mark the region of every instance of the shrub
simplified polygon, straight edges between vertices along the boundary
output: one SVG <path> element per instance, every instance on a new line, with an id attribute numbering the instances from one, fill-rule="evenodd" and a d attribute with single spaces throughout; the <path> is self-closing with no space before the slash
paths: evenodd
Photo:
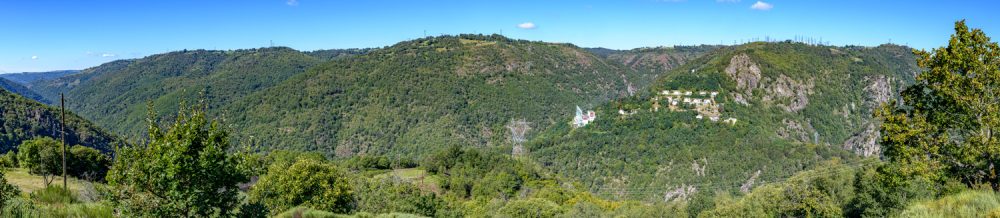
<path id="1" fill-rule="evenodd" d="M 347 177 L 343 171 L 335 166 L 310 159 L 300 159 L 286 169 L 271 168 L 258 182 L 251 190 L 250 197 L 252 202 L 259 202 L 265 205 L 273 212 L 285 211 L 289 208 L 301 205 L 321 210 L 330 211 L 337 213 L 350 213 L 354 207 L 354 194 Z"/>
<path id="2" fill-rule="evenodd" d="M 19 167 L 19 163 L 17 162 L 17 158 L 16 153 L 12 152 L 8 152 L 8 153 L 1 155 L 0 156 L 0 168 L 15 168 Z"/>
<path id="3" fill-rule="evenodd" d="M 563 212 L 563 209 L 555 203 L 548 200 L 537 198 L 531 198 L 529 199 L 512 201 L 500 209 L 499 213 L 511 217 L 553 217 Z"/>
<path id="4" fill-rule="evenodd" d="M 70 204 L 79 202 L 75 195 L 70 191 L 60 186 L 49 186 L 45 188 L 37 190 L 31 193 L 31 198 L 36 201 L 48 204 Z"/>
<path id="5" fill-rule="evenodd" d="M 1 168 L 0 171 L 0 209 L 4 209 L 7 205 L 7 201 L 16 197 L 20 194 L 20 190 L 15 186 L 8 183 Z"/>
<path id="6" fill-rule="evenodd" d="M 70 147 L 69 151 L 70 158 L 68 161 L 68 165 L 67 173 L 72 176 L 90 181 L 103 180 L 107 173 L 110 163 L 109 158 L 96 149 L 83 146 L 78 145 Z"/>
<path id="7" fill-rule="evenodd" d="M 163 132 L 153 120 L 154 114 L 150 113 L 149 136 L 149 143 L 144 146 L 127 147 L 119 149 L 115 163 L 108 173 L 107 179 L 109 187 L 106 195 L 112 206 L 127 216 L 155 217 L 196 216 L 232 216 L 240 202 L 238 196 L 238 183 L 247 181 L 247 177 L 237 168 L 238 158 L 228 152 L 230 144 L 227 132 L 215 121 L 209 122 L 202 110 L 195 109 L 188 113 L 183 113 L 183 108 L 172 127 Z"/>

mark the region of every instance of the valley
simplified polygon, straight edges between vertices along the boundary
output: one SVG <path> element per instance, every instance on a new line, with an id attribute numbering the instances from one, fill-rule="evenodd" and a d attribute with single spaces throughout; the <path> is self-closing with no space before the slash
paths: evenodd
<path id="1" fill-rule="evenodd" d="M 1000 45 L 989 36 L 997 31 L 988 2 L 923 3 L 849 2 L 851 10 L 834 10 L 828 2 L 737 1 L 534 1 L 445 3 L 430 1 L 257 1 L 236 3 L 181 1 L 164 2 L 0 2 L 0 41 L 5 42 L 0 51 L 0 217 L 496 217 L 500 218 L 645 217 L 1000 217 L 1000 133 Z"/>

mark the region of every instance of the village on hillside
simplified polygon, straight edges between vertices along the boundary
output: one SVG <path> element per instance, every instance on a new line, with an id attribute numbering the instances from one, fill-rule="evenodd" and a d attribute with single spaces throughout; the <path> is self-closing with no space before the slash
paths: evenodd
<path id="1" fill-rule="evenodd" d="M 662 90 L 650 99 L 652 106 L 649 111 L 655 113 L 660 112 L 663 105 L 667 105 L 663 112 L 673 112 L 694 111 L 698 114 L 694 118 L 701 119 L 707 119 L 713 122 L 723 122 L 731 125 L 735 125 L 738 119 L 731 117 L 722 119 L 719 105 L 715 98 L 720 94 L 716 91 L 708 91 L 704 90 L 698 91 L 672 90 Z M 595 111 L 589 110 L 586 113 L 577 105 L 575 115 L 571 123 L 574 128 L 578 128 L 583 127 L 594 121 L 597 117 Z M 619 109 L 618 112 L 622 117 L 627 117 L 638 113 L 640 109 Z"/>

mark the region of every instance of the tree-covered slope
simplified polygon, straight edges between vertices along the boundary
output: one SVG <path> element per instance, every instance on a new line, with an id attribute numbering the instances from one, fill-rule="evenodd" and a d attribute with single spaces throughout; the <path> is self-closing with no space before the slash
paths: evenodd
<path id="1" fill-rule="evenodd" d="M 0 78 L 0 88 L 28 98 L 39 102 L 48 103 L 49 101 L 42 96 L 28 88 L 20 84 L 5 78 Z"/>
<path id="2" fill-rule="evenodd" d="M 0 154 L 14 149 L 24 141 L 39 137 L 49 137 L 57 139 L 61 138 L 60 131 L 60 110 L 4 90 L 0 89 Z M 105 152 L 110 152 L 117 138 L 113 135 L 101 129 L 95 125 L 67 110 L 66 117 L 66 142 L 70 145 L 81 145 L 95 148 Z"/>
<path id="3" fill-rule="evenodd" d="M 538 128 L 544 128 L 573 113 L 574 106 L 589 107 L 627 94 L 623 78 L 635 77 L 635 73 L 615 63 L 606 61 L 580 48 L 571 45 L 513 40 L 499 36 L 464 35 L 426 38 L 404 42 L 365 54 L 326 63 L 270 89 L 258 92 L 227 108 L 227 121 L 274 148 L 292 148 L 323 151 L 343 156 L 362 153 L 382 153 L 409 154 L 422 153 L 451 145 L 465 145 L 489 147 L 505 145 L 509 135 L 504 127 L 511 119 L 525 119 Z"/>
<path id="4" fill-rule="evenodd" d="M 531 155 L 553 170 L 581 180 L 595 192 L 612 196 L 653 200 L 687 199 L 693 196 L 712 196 L 716 190 L 736 191 L 751 178 L 757 181 L 775 181 L 828 159 L 837 158 L 850 162 L 860 155 L 878 155 L 880 148 L 875 144 L 877 125 L 871 118 L 873 108 L 895 96 L 901 85 L 910 83 L 918 69 L 908 48 L 890 45 L 875 47 L 847 47 L 813 46 L 798 43 L 782 42 L 778 43 L 755 43 L 719 49 L 675 69 L 661 77 L 642 94 L 612 102 L 596 108 L 599 120 L 585 127 L 574 129 L 569 126 L 570 116 L 566 116 L 550 130 L 539 134 L 528 146 Z M 700 203 L 696 200 L 691 206 L 698 209 Z M 685 103 L 685 98 L 693 102 L 697 98 L 699 103 Z M 678 104 L 672 107 L 671 99 L 677 100 Z M 679 91 L 682 95 L 673 95 L 673 91 Z M 632 115 L 620 115 L 619 110 Z"/>
<path id="5" fill-rule="evenodd" d="M 142 135 L 145 130 L 143 126 L 148 102 L 152 102 L 158 111 L 176 111 L 180 101 L 204 99 L 210 108 L 217 108 L 253 92 L 269 87 L 322 62 L 319 58 L 287 48 L 277 47 L 270 48 L 224 51 L 194 50 L 173 52 L 151 56 L 139 59 L 115 61 L 85 70 L 77 74 L 52 80 L 37 81 L 32 88 L 47 96 L 57 96 L 61 92 L 66 93 L 66 107 L 108 128 L 125 135 Z"/>

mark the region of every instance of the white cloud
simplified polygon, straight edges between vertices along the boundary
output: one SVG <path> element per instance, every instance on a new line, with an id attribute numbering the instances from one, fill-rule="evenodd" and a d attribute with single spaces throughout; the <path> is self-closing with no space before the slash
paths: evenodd
<path id="1" fill-rule="evenodd" d="M 523 29 L 534 29 L 538 27 L 532 22 L 526 22 L 524 23 L 518 24 L 517 27 Z"/>
<path id="2" fill-rule="evenodd" d="M 116 55 L 117 54 L 108 53 L 104 53 L 100 55 L 102 56 L 100 57 L 115 57 Z"/>
<path id="3" fill-rule="evenodd" d="M 37 60 L 39 58 L 36 54 L 35 56 L 31 56 L 32 61 L 33 60 Z"/>
<path id="4" fill-rule="evenodd" d="M 298 6 L 299 4 L 298 0 L 287 0 L 286 3 L 287 5 L 292 6 Z"/>
<path id="5" fill-rule="evenodd" d="M 769 10 L 773 8 L 773 5 L 765 2 L 759 1 L 755 2 L 750 8 L 754 10 L 760 10 L 765 11 Z"/>

